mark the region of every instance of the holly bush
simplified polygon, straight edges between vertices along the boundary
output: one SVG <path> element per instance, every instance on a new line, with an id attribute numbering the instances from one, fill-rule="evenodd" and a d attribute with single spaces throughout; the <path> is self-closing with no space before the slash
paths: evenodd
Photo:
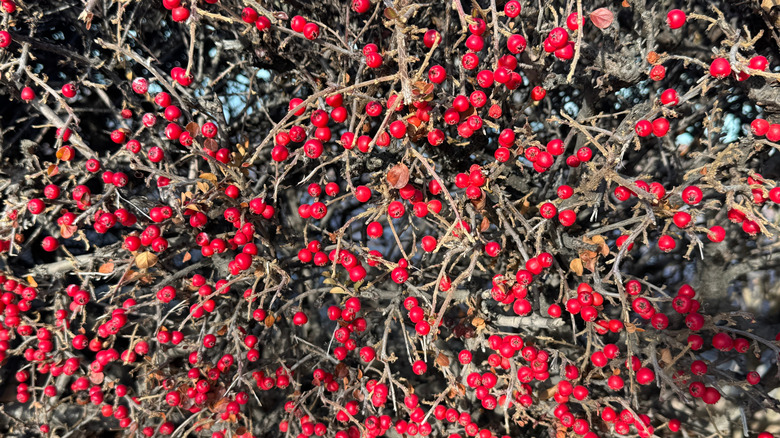
<path id="1" fill-rule="evenodd" d="M 4 202 L 0 230 L 0 428 L 3 436 L 178 436 L 242 437 L 507 436 L 772 437 L 780 423 L 778 261 L 780 149 L 780 17 L 773 1 L 688 1 L 326 0 L 311 2 L 271 0 L 2 0 L 0 41 L 0 188 Z"/>

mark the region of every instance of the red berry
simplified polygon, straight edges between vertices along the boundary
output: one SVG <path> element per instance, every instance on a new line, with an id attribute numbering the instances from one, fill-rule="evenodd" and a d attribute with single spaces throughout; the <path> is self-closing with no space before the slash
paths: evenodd
<path id="1" fill-rule="evenodd" d="M 729 61 L 725 58 L 717 58 L 711 62 L 709 71 L 710 75 L 716 78 L 721 79 L 726 77 L 731 74 L 731 67 Z"/>
<path id="2" fill-rule="evenodd" d="M 681 27 L 685 24 L 686 19 L 686 15 L 683 11 L 678 9 L 675 9 L 668 12 L 667 17 L 667 23 L 671 29 L 677 29 Z"/>

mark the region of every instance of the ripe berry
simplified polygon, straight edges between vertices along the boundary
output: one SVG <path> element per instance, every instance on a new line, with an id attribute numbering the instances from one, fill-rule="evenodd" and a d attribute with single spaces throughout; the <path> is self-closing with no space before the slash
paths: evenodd
<path id="1" fill-rule="evenodd" d="M 643 367 L 636 371 L 636 376 L 637 382 L 641 385 L 646 385 L 652 382 L 655 378 L 655 373 L 651 369 L 646 367 Z"/>
<path id="2" fill-rule="evenodd" d="M 576 220 L 576 213 L 572 210 L 563 210 L 558 214 L 558 218 L 560 222 L 563 226 L 570 226 L 574 224 Z"/>
<path id="3" fill-rule="evenodd" d="M 543 87 L 539 86 L 537 86 L 532 89 L 531 94 L 531 99 L 535 101 L 539 101 L 543 99 L 546 95 L 546 91 Z"/>
<path id="4" fill-rule="evenodd" d="M 527 42 L 525 38 L 521 35 L 517 34 L 512 34 L 507 40 L 507 48 L 511 54 L 518 54 L 524 52 L 527 46 Z"/>
<path id="5" fill-rule="evenodd" d="M 670 252 L 676 248 L 676 243 L 673 237 L 668 235 L 664 235 L 659 238 L 658 243 L 658 247 L 664 252 Z"/>
<path id="6" fill-rule="evenodd" d="M 685 24 L 686 20 L 686 15 L 683 11 L 678 9 L 675 9 L 668 12 L 667 17 L 667 23 L 671 29 L 677 29 L 681 27 Z"/>
<path id="7" fill-rule="evenodd" d="M 663 137 L 668 133 L 670 126 L 669 121 L 665 118 L 662 117 L 657 119 L 652 122 L 652 131 L 655 136 L 659 137 Z"/>
<path id="8" fill-rule="evenodd" d="M 726 77 L 731 74 L 731 67 L 729 61 L 725 58 L 717 58 L 711 62 L 709 71 L 710 75 L 716 78 L 721 79 Z"/>
<path id="9" fill-rule="evenodd" d="M 9 33 L 8 32 L 3 30 L 4 31 L 0 31 L 0 48 L 5 48 L 9 46 L 12 41 L 12 39 Z"/>
<path id="10" fill-rule="evenodd" d="M 369 10 L 371 6 L 371 2 L 368 0 L 352 0 L 352 2 L 351 7 L 353 11 L 359 14 L 365 13 Z"/>
<path id="11" fill-rule="evenodd" d="M 500 251 L 501 251 L 501 247 L 499 243 L 497 242 L 488 242 L 485 246 L 485 251 L 488 256 L 493 257 L 497 257 Z"/>
<path id="12" fill-rule="evenodd" d="M 59 247 L 59 243 L 56 238 L 55 238 L 51 236 L 48 236 L 43 239 L 42 243 L 42 247 L 45 251 L 50 252 L 54 251 Z"/>
<path id="13" fill-rule="evenodd" d="M 306 314 L 300 311 L 295 313 L 293 317 L 293 323 L 296 325 L 300 326 L 305 324 L 308 322 L 308 318 Z"/>
<path id="14" fill-rule="evenodd" d="M 441 84 L 446 78 L 446 73 L 445 68 L 439 65 L 435 65 L 430 68 L 428 73 L 428 77 L 430 81 L 436 84 Z"/>
<path id="15" fill-rule="evenodd" d="M 381 66 L 383 62 L 383 58 L 379 53 L 373 52 L 366 55 L 366 63 L 369 68 L 377 68 Z"/>
<path id="16" fill-rule="evenodd" d="M 189 17 L 190 15 L 190 11 L 186 8 L 182 7 L 178 7 L 172 10 L 172 17 L 173 21 L 178 22 L 182 22 L 186 21 Z"/>
<path id="17" fill-rule="evenodd" d="M 769 130 L 770 124 L 764 119 L 759 118 L 752 121 L 751 124 L 751 132 L 756 136 L 762 136 L 766 135 Z"/>
<path id="18" fill-rule="evenodd" d="M 435 42 L 441 42 L 441 35 L 437 30 L 433 29 L 429 29 L 423 36 L 423 41 L 424 45 L 428 48 L 432 48 Z"/>
<path id="19" fill-rule="evenodd" d="M 650 77 L 653 81 L 660 81 L 664 79 L 666 72 L 666 70 L 664 66 L 660 65 L 656 65 L 651 68 L 649 75 Z"/>
<path id="20" fill-rule="evenodd" d="M 687 186 L 682 192 L 682 199 L 684 203 L 691 205 L 695 205 L 702 201 L 703 195 L 701 189 L 696 186 Z"/>
<path id="21" fill-rule="evenodd" d="M 32 88 L 28 87 L 24 87 L 21 92 L 20 96 L 22 100 L 28 103 L 33 100 L 36 96 L 34 91 Z"/>
<path id="22" fill-rule="evenodd" d="M 504 8 L 504 12 L 508 18 L 516 18 L 520 13 L 522 8 L 520 2 L 516 0 L 511 0 L 505 4 Z"/>
<path id="23" fill-rule="evenodd" d="M 67 98 L 72 98 L 76 96 L 77 91 L 75 85 L 71 83 L 67 83 L 62 86 L 61 91 L 63 95 Z"/>

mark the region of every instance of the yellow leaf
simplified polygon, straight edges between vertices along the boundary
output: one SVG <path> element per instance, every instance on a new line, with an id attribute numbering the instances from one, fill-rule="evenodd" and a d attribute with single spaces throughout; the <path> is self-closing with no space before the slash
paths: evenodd
<path id="1" fill-rule="evenodd" d="M 200 175 L 199 178 L 204 179 L 216 184 L 217 180 L 217 178 L 214 174 L 210 173 L 204 173 Z"/>
<path id="2" fill-rule="evenodd" d="M 135 263 L 139 268 L 144 269 L 151 267 L 155 265 L 157 261 L 157 256 L 148 251 L 141 253 L 137 254 L 135 258 Z"/>
<path id="3" fill-rule="evenodd" d="M 34 278 L 32 276 L 28 275 L 26 279 L 28 284 L 33 288 L 38 287 L 38 285 Z"/>
<path id="4" fill-rule="evenodd" d="M 576 275 L 581 276 L 583 273 L 584 268 L 583 265 L 582 260 L 578 258 L 576 258 L 570 262 L 570 270 L 572 270 Z"/>

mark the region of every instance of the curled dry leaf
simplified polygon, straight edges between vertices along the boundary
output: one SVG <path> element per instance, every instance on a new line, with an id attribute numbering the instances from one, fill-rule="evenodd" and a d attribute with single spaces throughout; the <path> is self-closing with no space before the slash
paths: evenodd
<path id="1" fill-rule="evenodd" d="M 480 231 L 483 232 L 487 231 L 490 225 L 490 220 L 485 216 L 484 215 L 480 225 Z"/>
<path id="2" fill-rule="evenodd" d="M 217 180 L 217 176 L 211 173 L 204 173 L 200 175 L 199 178 L 204 179 L 216 184 Z"/>
<path id="3" fill-rule="evenodd" d="M 144 269 L 151 267 L 155 265 L 158 259 L 156 255 L 148 251 L 141 253 L 137 254 L 135 258 L 135 263 L 139 268 Z"/>
<path id="4" fill-rule="evenodd" d="M 440 352 L 436 358 L 436 362 L 439 366 L 444 367 L 448 367 L 450 363 L 450 361 L 448 357 L 447 356 Z"/>
<path id="5" fill-rule="evenodd" d="M 108 274 L 114 271 L 114 265 L 111 261 L 103 264 L 98 268 L 99 273 Z"/>
<path id="6" fill-rule="evenodd" d="M 596 264 L 599 254 L 593 251 L 587 250 L 580 252 L 580 259 L 582 264 L 584 268 L 588 269 L 590 272 L 594 272 L 596 268 Z"/>
<path id="7" fill-rule="evenodd" d="M 574 272 L 576 275 L 581 276 L 583 273 L 584 269 L 583 264 L 581 259 L 577 258 L 570 262 L 570 270 Z"/>
<path id="8" fill-rule="evenodd" d="M 605 8 L 600 8 L 590 13 L 590 18 L 595 26 L 601 29 L 605 29 L 609 27 L 612 23 L 614 19 L 614 15 L 609 9 Z"/>
<path id="9" fill-rule="evenodd" d="M 402 163 L 398 163 L 391 168 L 388 172 L 386 177 L 388 182 L 392 187 L 396 189 L 400 189 L 404 187 L 408 184 L 409 180 L 409 170 L 407 166 Z"/>

